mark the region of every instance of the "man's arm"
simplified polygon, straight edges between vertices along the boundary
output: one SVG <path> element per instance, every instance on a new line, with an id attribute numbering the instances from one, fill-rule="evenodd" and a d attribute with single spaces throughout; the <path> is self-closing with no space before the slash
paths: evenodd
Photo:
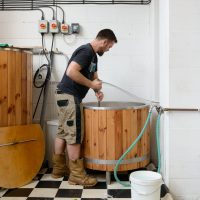
<path id="1" fill-rule="evenodd" d="M 102 101 L 104 97 L 104 95 L 102 91 L 98 90 L 94 90 L 95 94 L 95 96 L 96 96 L 98 101 Z M 100 80 L 98 78 L 98 74 L 96 71 L 93 76 L 93 81 L 95 79 Z"/>
<path id="2" fill-rule="evenodd" d="M 93 80 L 98 79 L 98 73 L 96 71 L 93 76 Z"/>
<path id="3" fill-rule="evenodd" d="M 96 79 L 92 81 L 83 76 L 80 72 L 81 68 L 81 66 L 77 63 L 73 61 L 72 61 L 68 67 L 66 71 L 67 77 L 68 75 L 71 79 L 79 84 L 83 85 L 89 88 L 96 89 L 98 90 L 101 89 L 102 85 L 101 81 L 100 81 Z"/>

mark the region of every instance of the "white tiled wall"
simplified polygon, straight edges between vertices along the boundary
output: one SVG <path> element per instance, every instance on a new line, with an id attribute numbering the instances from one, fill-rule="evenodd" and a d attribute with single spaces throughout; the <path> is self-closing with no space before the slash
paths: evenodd
<path id="1" fill-rule="evenodd" d="M 104 81 L 115 84 L 124 89 L 134 94 L 143 98 L 155 100 L 156 96 L 155 86 L 156 82 L 154 74 L 155 67 L 154 64 L 154 46 L 152 45 L 154 40 L 154 29 L 153 25 L 154 17 L 154 4 L 145 6 L 137 5 L 73 5 L 63 6 L 66 16 L 66 21 L 70 24 L 74 22 L 80 23 L 81 27 L 81 32 L 77 37 L 71 36 L 65 36 L 65 38 L 70 44 L 65 43 L 61 35 L 56 35 L 54 48 L 58 48 L 58 50 L 63 52 L 70 57 L 74 50 L 81 45 L 90 42 L 96 35 L 99 30 L 105 28 L 111 28 L 115 33 L 118 39 L 118 43 L 108 52 L 104 56 L 99 58 L 99 77 Z M 18 46 L 41 46 L 41 37 L 37 30 L 37 25 L 41 15 L 40 11 L 25 11 L 23 12 L 17 11 L 15 12 L 0 12 L 0 23 L 1 27 L 0 36 L 0 41 Z M 49 93 L 47 114 L 46 118 L 51 119 L 56 117 L 54 95 L 54 90 L 57 83 L 61 79 L 66 67 L 66 60 L 64 56 L 56 55 L 54 61 L 54 67 L 52 77 L 51 90 Z M 105 93 L 105 100 L 132 100 L 132 98 L 122 93 L 118 90 L 104 84 L 103 89 Z M 42 64 L 46 62 L 44 57 L 39 59 L 39 56 L 34 56 L 34 71 Z M 33 107 L 35 107 L 39 93 L 39 89 L 33 89 Z M 48 49 L 50 49 L 51 41 L 51 34 L 45 36 L 45 43 Z M 50 20 L 52 16 L 51 9 L 45 8 L 45 17 Z M 89 92 L 85 101 L 95 100 L 93 92 Z M 58 19 L 61 20 L 62 14 L 58 8 Z M 39 111 L 36 115 L 37 120 L 39 117 Z"/>
<path id="2" fill-rule="evenodd" d="M 200 108 L 200 29 L 200 25 L 199 21 L 200 15 L 200 1 L 196 0 L 170 0 L 169 18 L 170 26 L 169 32 L 170 34 L 170 38 L 169 45 L 170 43 L 169 70 L 170 76 L 169 80 L 170 86 L 170 91 L 169 98 L 171 107 Z M 200 134 L 200 125 L 199 127 L 200 114 L 191 112 L 189 113 L 184 112 L 180 113 L 170 113 L 169 134 L 169 186 L 176 199 L 180 200 L 196 200 L 200 199 L 200 192 L 199 188 L 200 182 L 200 172 L 199 168 L 200 164 L 200 148 L 199 144 Z"/>

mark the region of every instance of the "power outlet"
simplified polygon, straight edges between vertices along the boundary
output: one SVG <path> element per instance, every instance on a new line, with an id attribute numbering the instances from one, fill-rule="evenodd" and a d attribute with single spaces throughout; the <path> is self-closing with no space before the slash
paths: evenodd
<path id="1" fill-rule="evenodd" d="M 39 23 L 39 28 L 38 26 L 39 33 L 48 33 L 48 26 L 49 24 L 47 20 L 40 20 Z"/>
<path id="2" fill-rule="evenodd" d="M 70 32 L 69 27 L 70 29 L 69 25 L 62 23 L 60 27 L 61 33 L 65 34 L 69 34 L 69 30 Z"/>
<path id="3" fill-rule="evenodd" d="M 51 20 L 49 25 L 50 27 L 50 32 L 53 33 L 59 33 L 59 22 L 56 20 Z"/>
<path id="4" fill-rule="evenodd" d="M 72 23 L 71 26 L 71 33 L 74 34 L 74 33 L 78 34 L 80 30 L 80 26 L 79 23 Z"/>

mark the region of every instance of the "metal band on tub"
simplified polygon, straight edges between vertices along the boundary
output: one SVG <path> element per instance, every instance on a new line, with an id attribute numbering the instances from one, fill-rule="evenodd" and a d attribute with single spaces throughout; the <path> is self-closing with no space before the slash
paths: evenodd
<path id="1" fill-rule="evenodd" d="M 118 160 L 105 160 L 86 158 L 83 159 L 87 162 L 86 163 L 102 164 L 105 165 L 114 165 L 116 164 Z M 122 160 L 121 164 L 128 164 L 140 162 L 144 161 L 150 158 L 149 154 L 145 155 L 141 157 L 135 157 L 131 159 Z"/>

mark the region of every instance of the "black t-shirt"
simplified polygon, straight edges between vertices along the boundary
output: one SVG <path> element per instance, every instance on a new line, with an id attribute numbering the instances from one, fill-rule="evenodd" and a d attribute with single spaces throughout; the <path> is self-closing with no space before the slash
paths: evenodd
<path id="1" fill-rule="evenodd" d="M 97 70 L 97 66 L 98 60 L 96 54 L 93 49 L 91 45 L 89 43 L 84 45 L 83 45 L 76 49 L 72 55 L 72 56 L 70 59 L 67 68 L 72 61 L 73 61 L 79 64 L 81 67 L 80 73 L 87 78 L 91 80 L 93 80 L 94 71 L 95 73 Z M 85 97 L 89 89 L 89 88 L 83 85 L 79 84 L 66 75 L 66 70 L 61 81 L 58 85 L 58 89 L 65 93 L 71 94 L 77 97 L 81 100 Z"/>

